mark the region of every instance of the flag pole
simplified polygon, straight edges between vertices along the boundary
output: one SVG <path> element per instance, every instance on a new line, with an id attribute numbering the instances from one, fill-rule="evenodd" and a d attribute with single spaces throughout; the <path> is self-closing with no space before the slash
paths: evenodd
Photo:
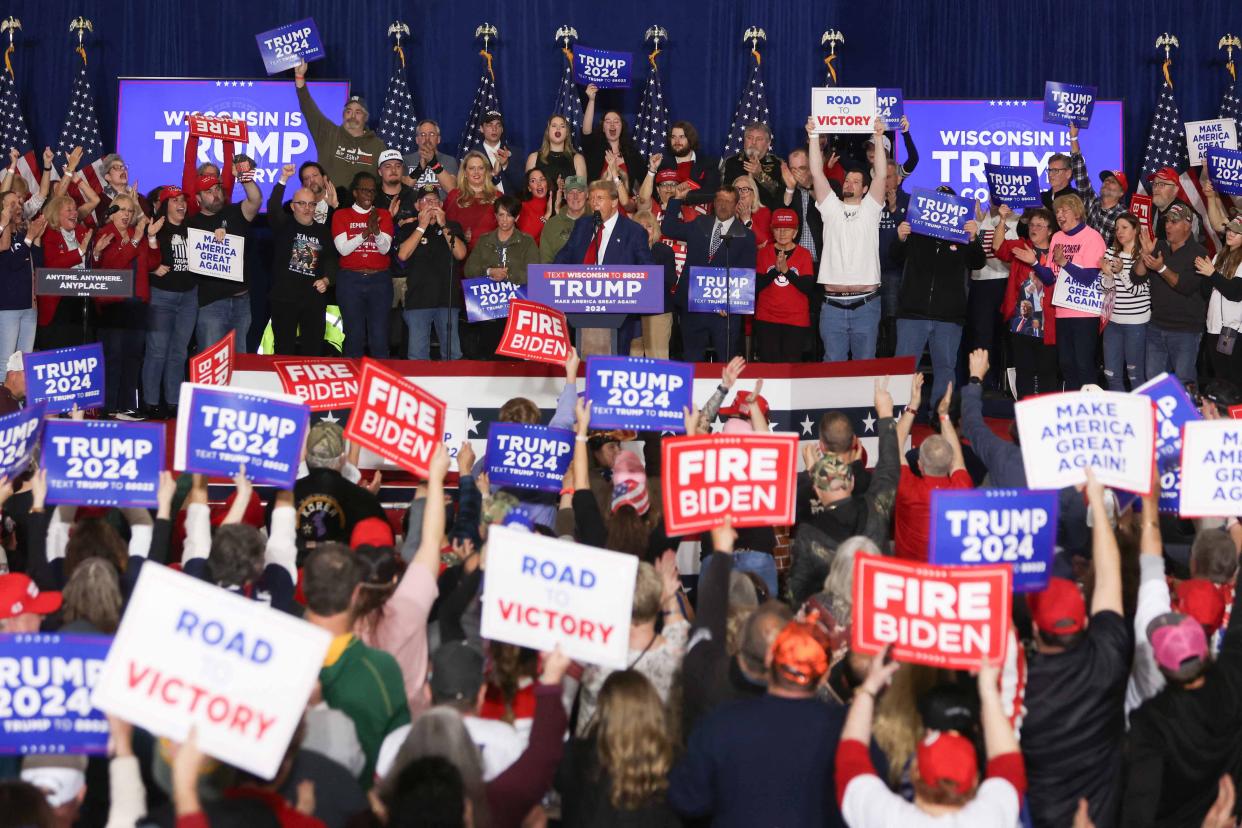
<path id="1" fill-rule="evenodd" d="M 1236 35 L 1227 32 L 1218 42 L 1218 49 L 1225 49 L 1227 54 L 1225 66 L 1231 77 L 1232 81 L 1236 82 L 1236 69 L 1232 51 L 1236 48 L 1242 49 L 1242 40 Z"/>
<path id="2" fill-rule="evenodd" d="M 839 44 L 843 45 L 845 41 L 843 33 L 835 29 L 829 29 L 822 34 L 821 41 L 821 47 L 827 45 L 829 49 L 829 54 L 824 60 L 828 73 L 828 83 L 833 86 L 838 85 L 838 74 L 834 64 L 837 57 L 835 51 Z"/>

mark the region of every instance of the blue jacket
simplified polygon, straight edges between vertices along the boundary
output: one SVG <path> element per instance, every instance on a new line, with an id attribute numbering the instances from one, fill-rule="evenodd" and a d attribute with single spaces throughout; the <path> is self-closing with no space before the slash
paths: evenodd
<path id="1" fill-rule="evenodd" d="M 687 246 L 686 268 L 698 266 L 724 267 L 727 261 L 731 268 L 756 268 L 757 247 L 754 232 L 736 220 L 731 225 L 727 234 L 730 239 L 729 247 L 722 243 L 714 256 L 709 256 L 711 235 L 716 221 L 714 215 L 696 217 L 692 222 L 684 222 L 681 218 L 681 200 L 673 198 L 666 206 L 660 229 L 664 236 L 685 242 Z M 688 270 L 683 270 L 683 277 L 678 282 L 674 299 L 675 306 L 684 311 L 688 306 Z"/>
<path id="2" fill-rule="evenodd" d="M 653 263 L 647 230 L 636 222 L 619 214 L 615 226 L 600 260 L 603 264 L 632 265 Z M 589 214 L 576 220 L 568 240 L 555 257 L 555 264 L 582 264 L 589 248 L 594 234 L 594 217 Z"/>

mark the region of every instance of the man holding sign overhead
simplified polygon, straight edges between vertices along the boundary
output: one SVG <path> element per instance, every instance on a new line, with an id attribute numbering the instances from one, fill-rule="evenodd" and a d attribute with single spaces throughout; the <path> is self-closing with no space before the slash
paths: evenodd
<path id="1" fill-rule="evenodd" d="M 824 233 L 818 282 L 824 286 L 825 297 L 820 319 L 820 332 L 825 351 L 824 361 L 874 358 L 881 317 L 880 294 L 879 227 L 888 165 L 887 152 L 875 152 L 872 171 L 854 170 L 847 172 L 842 187 L 842 197 L 838 198 L 826 179 L 815 119 L 808 117 L 806 127 L 809 145 L 809 160 L 817 207 L 824 220 Z M 875 119 L 874 135 L 883 136 L 883 122 Z"/>

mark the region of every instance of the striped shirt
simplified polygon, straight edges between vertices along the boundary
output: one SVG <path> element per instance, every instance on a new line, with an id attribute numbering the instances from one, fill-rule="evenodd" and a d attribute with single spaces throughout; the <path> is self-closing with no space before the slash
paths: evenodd
<path id="1" fill-rule="evenodd" d="M 1121 272 L 1112 277 L 1114 288 L 1114 295 L 1110 321 L 1119 324 L 1145 324 L 1151 320 L 1151 306 L 1150 283 L 1146 280 L 1139 284 L 1134 284 L 1131 280 L 1131 271 L 1136 258 L 1127 253 L 1109 250 L 1104 257 L 1109 261 L 1120 260 L 1122 264 Z"/>

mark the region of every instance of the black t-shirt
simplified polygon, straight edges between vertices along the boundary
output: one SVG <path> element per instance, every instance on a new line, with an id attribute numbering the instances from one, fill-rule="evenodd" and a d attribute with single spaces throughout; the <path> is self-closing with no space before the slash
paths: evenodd
<path id="1" fill-rule="evenodd" d="M 461 263 L 454 259 L 449 245 L 444 236 L 446 230 L 456 238 L 465 238 L 459 222 L 449 221 L 446 227 L 431 224 L 416 245 L 404 268 L 407 279 L 405 305 L 406 309 L 420 309 L 462 306 L 460 281 Z"/>
<path id="2" fill-rule="evenodd" d="M 307 542 L 340 541 L 347 544 L 354 527 L 358 522 L 368 517 L 384 518 L 384 513 L 376 497 L 361 487 L 347 480 L 338 472 L 324 468 L 312 468 L 307 475 L 296 482 L 294 492 L 299 548 Z"/>
<path id="3" fill-rule="evenodd" d="M 247 236 L 252 222 L 246 218 L 239 204 L 226 204 L 220 212 L 210 215 L 200 212 L 186 221 L 186 226 L 208 232 L 213 232 L 222 227 L 231 235 Z M 243 294 L 247 291 L 248 277 L 239 282 L 199 275 L 199 302 L 200 308 L 219 300 Z"/>
<path id="4" fill-rule="evenodd" d="M 1028 711 L 1021 725 L 1021 747 L 1026 766 L 1030 811 L 1035 828 L 1063 828 L 1072 822 L 1079 798 L 1088 798 L 1090 814 L 1097 828 L 1117 825 L 1121 788 L 1121 746 L 1125 729 L 1124 698 L 1133 652 L 1132 628 L 1121 615 L 1107 610 L 1092 616 L 1083 639 L 1068 651 L 1054 654 L 1036 654 L 1030 659 L 1025 704 Z"/>
<path id="5" fill-rule="evenodd" d="M 194 288 L 198 283 L 198 276 L 188 270 L 186 231 L 186 225 L 174 225 L 166 221 L 157 234 L 161 257 L 161 264 L 169 266 L 170 270 L 162 277 L 154 275 L 154 267 L 149 276 L 151 286 L 163 290 L 175 292 L 185 292 Z"/>
<path id="6" fill-rule="evenodd" d="M 311 221 L 311 225 L 302 225 L 291 217 L 287 217 L 274 228 L 273 284 L 270 296 L 273 301 L 296 301 L 308 296 L 321 296 L 312 285 L 320 278 L 328 277 L 335 271 L 336 253 L 329 226 Z"/>

